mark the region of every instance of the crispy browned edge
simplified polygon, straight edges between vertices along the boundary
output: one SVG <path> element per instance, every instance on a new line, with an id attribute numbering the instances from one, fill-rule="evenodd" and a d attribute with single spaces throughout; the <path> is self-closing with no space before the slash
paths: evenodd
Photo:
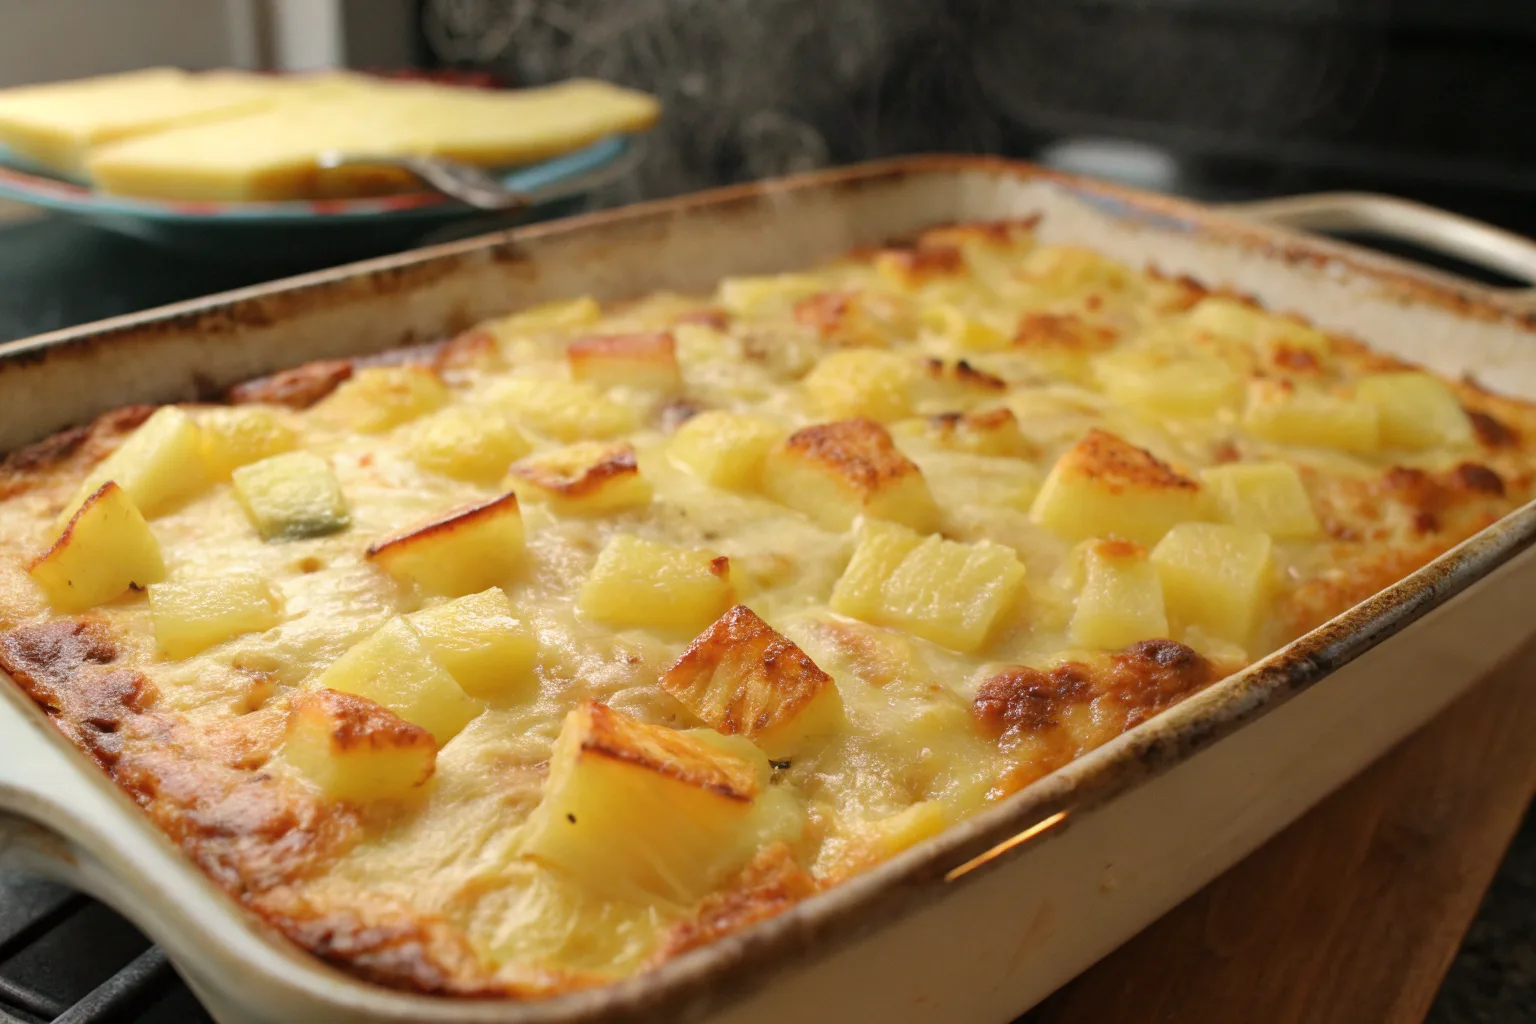
<path id="1" fill-rule="evenodd" d="M 667 950 L 668 955 L 705 942 L 715 944 L 713 971 L 691 975 L 680 970 L 668 986 L 619 984 L 601 1009 L 637 1019 L 663 1020 L 682 997 L 718 1003 L 731 997 L 717 982 L 718 973 L 734 971 L 734 992 L 762 982 L 775 953 L 799 952 L 880 924 L 938 895 L 920 883 L 942 878 L 946 868 L 1067 804 L 1089 808 L 1172 766 L 1316 682 L 1436 605 L 1382 592 L 1243 679 L 1222 706 L 1180 732 L 1141 729 L 1140 739 L 1071 792 L 1046 780 L 931 847 L 929 855 L 890 865 L 878 889 L 866 888 L 851 899 L 826 904 L 818 917 L 808 921 L 777 920 L 739 935 L 736 928 L 764 922 L 808 894 L 770 885 L 772 909 L 729 914 L 737 923 L 717 932 L 704 920 L 704 933 Z M 936 155 L 908 157 L 647 203 L 519 231 L 521 237 L 594 228 L 702 208 L 722 218 L 777 194 L 815 188 L 854 192 L 908 177 L 947 172 L 974 172 L 1044 180 L 1123 203 L 1122 219 L 1173 220 L 1213 238 L 1292 264 L 1343 267 L 1379 282 L 1405 304 L 1428 304 L 1471 318 L 1509 323 L 1536 333 L 1536 311 L 1500 302 L 1487 290 L 1394 266 L 1345 246 L 1221 216 L 1186 201 L 1132 190 L 1001 158 Z M 364 978 L 411 991 L 487 996 L 534 994 L 452 983 L 457 972 L 444 968 L 468 950 L 444 948 L 429 923 L 348 919 L 320 915 L 294 901 L 295 917 L 274 904 L 260 915 L 299 946 Z M 346 267 L 293 287 L 223 304 L 139 315 L 43 338 L 53 344 L 4 353 L 3 363 L 24 365 L 63 352 L 79 355 L 120 340 L 186 333 L 233 334 L 247 326 L 267 326 L 341 299 L 357 285 Z M 120 722 L 145 698 L 143 677 L 129 681 L 114 671 L 91 696 L 76 683 L 65 700 L 53 689 L 16 680 L 58 728 L 130 792 L 134 789 L 102 761 Z M 0 500 L 25 488 L 38 476 L 73 463 L 87 467 L 105 455 L 156 407 L 140 405 L 119 408 L 11 453 L 0 465 Z M 524 262 L 507 238 L 494 237 L 444 246 L 367 270 L 366 289 L 378 293 L 404 292 L 456 272 L 465 256 L 484 248 L 497 262 Z M 1441 601 L 1472 583 L 1468 569 L 1486 572 L 1536 539 L 1536 517 L 1452 559 L 1426 585 Z M 1486 425 L 1474 419 L 1486 447 L 1511 444 L 1502 423 Z M 194 862 L 239 900 L 239 889 L 190 849 Z M 80 645 L 84 663 L 116 657 L 92 640 Z M 93 634 L 89 617 L 48 623 L 72 633 Z M 398 350 L 438 350 L 403 339 Z M 466 349 L 484 346 L 484 339 L 465 337 Z M 106 701 L 98 717 L 91 714 L 92 701 Z M 411 354 L 387 361 L 424 361 Z"/>

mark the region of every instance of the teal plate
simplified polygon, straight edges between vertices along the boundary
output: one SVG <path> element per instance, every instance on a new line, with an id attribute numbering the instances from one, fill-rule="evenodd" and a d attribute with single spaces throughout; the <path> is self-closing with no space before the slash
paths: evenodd
<path id="1" fill-rule="evenodd" d="M 621 177 L 637 163 L 641 148 L 634 137 L 618 134 L 548 161 L 512 169 L 495 175 L 505 187 L 528 195 L 533 204 L 524 209 L 490 215 L 434 192 L 406 193 L 368 198 L 236 203 L 160 201 L 106 195 L 40 170 L 0 147 L 0 197 L 39 207 L 156 244 L 234 259 L 269 259 L 301 251 L 307 256 L 360 257 L 519 223 L 562 215 L 581 207 L 591 190 Z"/>

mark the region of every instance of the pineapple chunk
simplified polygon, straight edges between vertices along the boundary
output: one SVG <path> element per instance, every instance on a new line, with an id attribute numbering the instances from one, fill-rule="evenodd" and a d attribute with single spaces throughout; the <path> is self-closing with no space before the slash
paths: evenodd
<path id="1" fill-rule="evenodd" d="M 405 721 L 386 708 L 363 697 L 329 688 L 296 695 L 289 710 L 281 758 L 330 798 L 357 803 L 404 797 L 420 789 L 435 771 L 436 744 L 430 731 Z"/>
<path id="2" fill-rule="evenodd" d="M 813 406 L 829 416 L 840 419 L 859 417 L 888 421 L 911 413 L 912 393 L 918 379 L 918 368 L 908 357 L 871 348 L 833 352 L 820 360 L 804 379 L 802 385 Z"/>
<path id="3" fill-rule="evenodd" d="M 1026 458 L 1035 454 L 1034 446 L 1024 437 L 1014 413 L 1005 407 L 980 412 L 940 414 L 923 420 L 908 420 L 894 425 L 893 432 L 897 437 L 914 440 L 923 445 L 944 450 L 982 456 Z"/>
<path id="4" fill-rule="evenodd" d="M 441 663 L 431 656 L 416 628 L 403 618 L 395 617 L 366 639 L 347 650 L 318 676 L 311 689 L 331 689 L 358 695 L 386 707 L 400 717 L 429 731 L 441 747 L 484 709 L 483 703 L 470 697 Z"/>
<path id="5" fill-rule="evenodd" d="M 1265 532 L 1275 539 L 1310 539 L 1320 533 L 1320 524 L 1297 470 L 1290 463 L 1276 462 L 1234 463 L 1203 470 L 1201 478 L 1223 520 L 1232 524 Z"/>
<path id="6" fill-rule="evenodd" d="M 727 278 L 720 282 L 717 293 L 718 304 L 733 316 L 747 318 L 762 317 L 789 313 L 797 302 L 822 290 L 825 284 L 819 276 L 811 274 L 781 274 L 760 276 Z"/>
<path id="7" fill-rule="evenodd" d="M 92 469 L 73 494 L 55 524 L 55 530 L 60 531 L 86 500 L 109 481 L 114 481 L 143 516 L 151 518 L 206 487 L 212 481 L 204 458 L 202 430 L 185 411 L 175 406 L 166 406 L 159 409 L 131 434 L 117 450 Z"/>
<path id="8" fill-rule="evenodd" d="M 1029 313 L 1018 318 L 1011 341 L 1011 347 L 1046 374 L 1072 381 L 1087 383 L 1091 378 L 1091 360 L 1094 355 L 1112 349 L 1120 337 L 1116 330 L 1069 313 Z"/>
<path id="9" fill-rule="evenodd" d="M 622 386 L 667 393 L 678 390 L 682 384 L 673 334 L 666 332 L 586 337 L 573 340 L 567 348 L 567 358 L 573 379 L 590 382 L 604 388 Z"/>
<path id="10" fill-rule="evenodd" d="M 1271 537 L 1257 530 L 1225 524 L 1183 523 L 1171 530 L 1152 552 L 1151 559 L 1156 567 L 1170 619 L 1180 628 L 1196 628 L 1241 646 L 1245 645 L 1267 603 L 1273 576 Z"/>
<path id="11" fill-rule="evenodd" d="M 715 410 L 708 410 L 691 418 L 677 430 L 668 445 L 668 454 L 672 460 L 715 487 L 739 491 L 755 490 L 761 483 L 763 464 L 769 449 L 782 438 L 785 431 L 772 421 L 762 417 Z"/>
<path id="12" fill-rule="evenodd" d="M 589 295 L 574 299 L 545 302 L 492 322 L 487 326 L 496 338 L 503 341 L 527 334 L 568 330 L 588 326 L 598 321 L 602 315 L 601 305 Z"/>
<path id="13" fill-rule="evenodd" d="M 639 417 L 634 409 L 606 395 L 591 382 L 525 378 L 514 378 L 499 382 L 489 393 L 490 400 L 508 411 L 526 427 L 564 442 L 615 437 L 639 427 Z"/>
<path id="14" fill-rule="evenodd" d="M 811 742 L 836 730 L 841 720 L 841 700 L 835 683 L 801 649 L 773 629 L 747 607 L 738 604 L 697 637 L 680 659 L 663 673 L 658 683 L 710 727 L 724 735 L 741 735 L 755 742 L 770 758 L 781 759 L 799 754 Z"/>
<path id="15" fill-rule="evenodd" d="M 538 681 L 535 672 L 539 646 L 530 626 L 518 619 L 506 594 L 498 588 L 492 588 L 407 615 L 426 649 L 471 696 L 484 699 L 523 700 L 536 694 Z"/>
<path id="16" fill-rule="evenodd" d="M 1357 387 L 1357 396 L 1377 409 L 1382 447 L 1416 450 L 1443 446 L 1460 447 L 1472 444 L 1476 438 L 1470 419 L 1449 387 L 1431 374 L 1419 372 L 1397 372 L 1371 375 L 1361 380 Z"/>
<path id="17" fill-rule="evenodd" d="M 1284 358 L 1287 353 L 1304 354 L 1312 358 L 1306 362 L 1317 366 L 1330 352 L 1329 338 L 1320 331 L 1290 319 L 1268 313 L 1257 307 L 1228 298 L 1213 296 L 1201 300 L 1190 310 L 1188 322 L 1193 331 L 1245 343 L 1266 351 L 1281 364 L 1299 362 L 1296 358 Z"/>
<path id="18" fill-rule="evenodd" d="M 865 418 L 811 426 L 797 432 L 769 451 L 764 468 L 764 486 L 768 495 L 779 502 L 804 513 L 829 530 L 845 531 L 859 514 L 894 521 L 925 531 L 932 529 L 939 514 L 919 468 L 897 450 L 888 432 L 879 424 Z"/>
<path id="19" fill-rule="evenodd" d="M 1057 460 L 1030 508 L 1033 521 L 1075 541 L 1091 537 L 1117 537 L 1145 545 L 1155 544 L 1175 523 L 1203 518 L 1203 496 L 1197 483 L 1179 474 L 1147 452 L 1105 431 L 1093 429 Z"/>
<path id="20" fill-rule="evenodd" d="M 178 580 L 150 585 L 148 594 L 156 642 L 160 651 L 171 659 L 186 659 L 209 647 L 240 635 L 268 630 L 279 622 L 282 608 L 281 597 L 265 578 L 249 573 L 238 573 L 217 577 Z"/>
<path id="21" fill-rule="evenodd" d="M 450 401 L 449 391 L 436 374 L 425 367 L 407 365 L 370 367 L 358 370 L 329 396 L 315 406 L 314 413 L 322 421 L 337 427 L 367 433 L 379 433 L 443 407 Z"/>
<path id="22" fill-rule="evenodd" d="M 898 628 L 947 647 L 967 653 L 979 651 L 996 621 L 1012 606 L 1020 590 L 1025 571 L 1012 550 L 985 540 L 968 545 L 931 536 L 925 539 L 909 529 L 889 523 L 868 522 L 849 565 L 834 588 L 829 605 L 833 611 L 876 624 Z"/>
<path id="23" fill-rule="evenodd" d="M 1009 386 L 1001 378 L 979 369 L 964 359 L 952 360 L 930 358 L 921 361 L 919 379 L 912 391 L 915 405 L 921 411 L 945 411 L 971 408 L 982 402 L 999 397 L 1007 392 Z"/>
<path id="24" fill-rule="evenodd" d="M 589 700 L 568 713 L 553 751 L 543 799 L 527 821 L 523 852 L 534 860 L 562 871 L 587 888 L 610 898 L 650 903 L 658 899 L 681 905 L 692 904 L 743 864 L 755 853 L 754 811 L 761 785 L 755 765 L 713 744 L 671 729 L 642 723 Z"/>
<path id="25" fill-rule="evenodd" d="M 1167 637 L 1169 630 L 1157 568 L 1147 558 L 1145 548 L 1120 539 L 1088 541 L 1082 554 L 1085 580 L 1070 627 L 1071 643 L 1081 647 L 1115 650 L 1140 640 Z"/>
<path id="26" fill-rule="evenodd" d="M 510 492 L 487 502 L 460 507 L 424 523 L 418 524 L 369 546 L 365 555 L 398 580 L 416 584 L 426 593 L 453 596 L 472 594 L 504 581 L 519 566 L 524 550 L 524 531 L 516 495 Z"/>
<path id="27" fill-rule="evenodd" d="M 1336 449 L 1367 454 L 1378 449 L 1380 440 L 1378 407 L 1365 400 L 1299 387 L 1289 381 L 1261 379 L 1250 382 L 1243 426 L 1253 436 L 1278 444 Z"/>
<path id="28" fill-rule="evenodd" d="M 510 414 L 501 409 L 474 405 L 455 405 L 431 414 L 411 426 L 406 446 L 407 455 L 421 468 L 457 479 L 476 482 L 489 482 L 502 477 L 511 462 L 526 455 L 531 447 L 517 428 Z"/>
<path id="29" fill-rule="evenodd" d="M 955 245 L 935 243 L 918 247 L 882 250 L 875 255 L 873 262 L 876 272 L 893 287 L 908 291 L 915 291 L 935 280 L 962 276 L 967 266 L 961 248 Z"/>
<path id="30" fill-rule="evenodd" d="M 1189 417 L 1207 417 L 1226 407 L 1238 404 L 1243 394 L 1242 383 L 1234 369 L 1216 357 L 1195 355 L 1174 356 L 1149 350 L 1127 350 L 1098 357 L 1092 366 L 1095 377 L 1112 400 L 1135 411 L 1154 416 Z"/>
<path id="31" fill-rule="evenodd" d="M 992 351 L 1007 348 L 1010 342 L 1010 333 L 1000 325 L 976 313 L 968 311 L 953 302 L 931 302 L 922 306 L 919 312 L 919 321 L 923 327 L 945 339 L 952 347 L 966 351 Z"/>
<path id="32" fill-rule="evenodd" d="M 276 455 L 236 469 L 232 475 L 236 495 L 252 523 L 265 539 L 298 539 L 326 535 L 346 528 L 350 523 L 350 512 L 335 474 L 325 460 L 311 453 L 301 451 Z"/>
<path id="33" fill-rule="evenodd" d="M 609 540 L 580 590 L 577 609 L 592 618 L 618 628 L 636 627 L 696 633 L 730 607 L 734 597 L 728 559 L 705 550 L 680 548 L 619 533 Z"/>
<path id="34" fill-rule="evenodd" d="M 212 475 L 217 480 L 227 480 L 235 468 L 292 450 L 297 444 L 297 434 L 274 409 L 253 405 L 209 408 L 200 415 L 199 422 L 203 435 L 205 460 Z"/>
<path id="35" fill-rule="evenodd" d="M 1135 276 L 1129 268 L 1087 247 L 1068 245 L 1039 246 L 1027 254 L 1021 264 L 1021 275 L 1051 296 L 1069 296 L 1088 291 L 1115 292 L 1128 290 Z"/>
<path id="36" fill-rule="evenodd" d="M 562 515 L 600 515 L 649 505 L 652 498 L 652 486 L 640 473 L 633 447 L 622 443 L 585 442 L 558 449 L 537 453 L 519 461 L 511 467 L 509 482 L 526 500 L 547 502 L 552 511 Z"/>
<path id="37" fill-rule="evenodd" d="M 62 611 L 79 611 L 115 599 L 130 589 L 140 590 L 165 578 L 165 569 L 158 543 L 147 523 L 121 486 L 110 480 L 87 498 L 51 547 L 29 565 L 28 572 L 44 591 L 51 605 Z"/>

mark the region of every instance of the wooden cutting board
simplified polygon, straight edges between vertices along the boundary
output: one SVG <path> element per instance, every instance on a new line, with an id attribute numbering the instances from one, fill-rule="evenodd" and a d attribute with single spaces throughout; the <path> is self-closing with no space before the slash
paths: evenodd
<path id="1" fill-rule="evenodd" d="M 1313 811 L 1024 1017 L 1019 1024 L 1167 1024 L 1186 1021 L 1255 1024 L 1421 1024 L 1536 789 L 1536 648 L 1535 644 L 1511 659 L 1438 717 Z"/>

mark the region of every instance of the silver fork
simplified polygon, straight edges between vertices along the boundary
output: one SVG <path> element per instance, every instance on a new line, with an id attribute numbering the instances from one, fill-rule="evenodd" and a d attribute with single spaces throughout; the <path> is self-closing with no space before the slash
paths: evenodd
<path id="1" fill-rule="evenodd" d="M 632 140 L 626 151 L 612 162 L 571 177 L 562 178 L 547 185 L 527 190 L 509 189 L 493 176 L 478 168 L 458 161 L 436 156 L 348 154 L 332 151 L 322 153 L 317 160 L 318 167 L 326 169 L 348 166 L 392 167 L 407 171 L 434 190 L 474 208 L 490 211 L 510 211 L 583 193 L 617 179 L 630 171 L 641 159 L 641 145 Z"/>

